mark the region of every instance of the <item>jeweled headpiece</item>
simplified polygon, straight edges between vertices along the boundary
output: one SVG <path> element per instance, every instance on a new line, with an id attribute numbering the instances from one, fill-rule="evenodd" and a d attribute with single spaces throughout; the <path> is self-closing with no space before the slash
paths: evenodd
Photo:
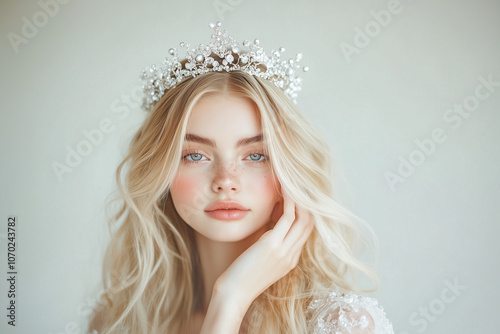
<path id="1" fill-rule="evenodd" d="M 180 47 L 186 49 L 186 55 L 184 60 L 179 58 L 177 49 L 173 48 L 169 49 L 170 58 L 165 58 L 162 62 L 165 67 L 157 68 L 154 64 L 149 68 L 144 69 L 140 79 L 144 81 L 144 95 L 143 108 L 147 111 L 151 110 L 154 105 L 163 96 L 166 91 L 185 79 L 189 77 L 194 77 L 209 72 L 241 70 L 252 75 L 272 81 L 275 85 L 283 90 L 286 95 L 296 104 L 297 92 L 301 90 L 302 79 L 296 75 L 300 67 L 299 63 L 303 55 L 299 52 L 294 59 L 284 60 L 280 59 L 281 53 L 286 50 L 282 47 L 276 51 L 272 50 L 270 55 L 266 54 L 257 38 L 252 42 L 244 40 L 241 47 L 221 26 L 221 22 L 208 24 L 214 31 L 211 37 L 213 41 L 205 45 L 201 44 L 192 50 L 189 44 L 181 42 Z M 309 67 L 303 67 L 303 71 L 307 71 Z"/>

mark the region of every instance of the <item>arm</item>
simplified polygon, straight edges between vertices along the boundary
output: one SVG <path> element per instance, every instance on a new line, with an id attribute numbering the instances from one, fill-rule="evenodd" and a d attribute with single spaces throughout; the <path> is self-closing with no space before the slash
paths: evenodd
<path id="1" fill-rule="evenodd" d="M 239 302 L 228 293 L 226 293 L 216 282 L 206 315 L 201 329 L 200 334 L 210 334 L 214 333 L 221 334 L 231 334 L 238 333 L 245 314 L 250 304 L 249 303 Z"/>

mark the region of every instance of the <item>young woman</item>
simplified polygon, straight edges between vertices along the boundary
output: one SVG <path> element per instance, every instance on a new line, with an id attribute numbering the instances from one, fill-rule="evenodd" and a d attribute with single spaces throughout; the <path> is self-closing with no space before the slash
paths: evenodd
<path id="1" fill-rule="evenodd" d="M 101 333 L 370 333 L 393 333 L 392 326 L 375 299 L 357 295 L 356 274 L 362 272 L 377 284 L 376 275 L 355 257 L 365 241 L 357 217 L 347 211 L 334 199 L 330 153 L 327 143 L 296 107 L 293 101 L 301 85 L 297 73 L 299 57 L 288 61 L 280 60 L 282 49 L 268 56 L 258 44 L 245 41 L 243 50 L 218 24 L 212 24 L 214 41 L 191 50 L 188 45 L 186 58 L 181 60 L 173 48 L 161 72 L 154 65 L 145 76 L 145 107 L 150 113 L 132 140 L 129 153 L 116 170 L 121 208 L 111 221 L 112 236 L 103 265 L 103 283 L 107 292 L 92 319 L 89 329 Z M 121 181 L 122 170 L 128 162 L 125 180 Z"/>

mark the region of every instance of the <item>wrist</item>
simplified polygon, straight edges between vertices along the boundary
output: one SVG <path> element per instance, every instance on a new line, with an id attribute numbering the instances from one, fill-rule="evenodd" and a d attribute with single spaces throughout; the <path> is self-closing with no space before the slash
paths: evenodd
<path id="1" fill-rule="evenodd" d="M 239 316 L 243 317 L 251 303 L 245 295 L 239 291 L 234 287 L 221 281 L 222 282 L 216 282 L 214 285 L 211 299 L 216 303 L 220 305 L 224 304 L 227 308 L 232 310 L 234 312 Z"/>
<path id="2" fill-rule="evenodd" d="M 216 333 L 229 334 L 238 333 L 242 322 L 248 308 L 248 307 L 230 293 L 228 289 L 223 289 L 221 285 L 214 285 L 213 291 L 200 334 Z"/>
<path id="3" fill-rule="evenodd" d="M 251 304 L 254 298 L 248 295 L 245 290 L 241 289 L 241 287 L 235 286 L 221 276 L 215 283 L 213 287 L 212 294 L 212 298 L 219 300 L 225 300 L 225 303 L 238 310 L 244 315 Z"/>

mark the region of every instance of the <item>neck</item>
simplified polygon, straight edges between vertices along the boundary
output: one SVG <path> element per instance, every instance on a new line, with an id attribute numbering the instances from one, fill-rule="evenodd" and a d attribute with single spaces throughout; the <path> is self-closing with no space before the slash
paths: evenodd
<path id="1" fill-rule="evenodd" d="M 242 240 L 233 242 L 223 242 L 211 240 L 195 231 L 195 237 L 198 249 L 205 294 L 203 300 L 203 313 L 206 313 L 210 302 L 214 285 L 219 276 L 248 248 L 252 245 L 259 239 L 261 235 L 267 231 L 268 227 L 265 224 L 262 228 L 246 238 Z"/>

